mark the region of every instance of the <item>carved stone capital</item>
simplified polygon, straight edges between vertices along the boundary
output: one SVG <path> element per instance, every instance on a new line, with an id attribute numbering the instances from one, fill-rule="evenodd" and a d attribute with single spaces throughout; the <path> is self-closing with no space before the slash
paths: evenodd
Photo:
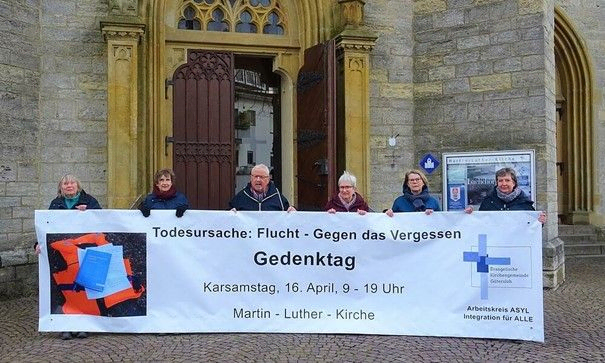
<path id="1" fill-rule="evenodd" d="M 348 29 L 339 34 L 336 38 L 336 47 L 338 52 L 346 51 L 350 51 L 363 52 L 368 53 L 372 51 L 376 41 L 377 37 L 373 34 L 369 32 L 363 31 L 357 31 Z"/>
<path id="2" fill-rule="evenodd" d="M 126 40 L 139 42 L 145 32 L 145 24 L 131 24 L 119 23 L 101 22 L 101 30 L 104 37 L 105 41 L 114 40 Z"/>

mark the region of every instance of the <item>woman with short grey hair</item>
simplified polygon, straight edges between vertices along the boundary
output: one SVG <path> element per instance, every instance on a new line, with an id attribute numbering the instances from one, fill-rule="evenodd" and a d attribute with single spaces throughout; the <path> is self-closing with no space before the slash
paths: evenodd
<path id="1" fill-rule="evenodd" d="M 339 192 L 330 199 L 324 208 L 328 213 L 345 212 L 356 212 L 361 215 L 367 214 L 366 213 L 371 210 L 361 195 L 356 191 L 356 177 L 347 171 L 344 171 L 338 181 Z"/>

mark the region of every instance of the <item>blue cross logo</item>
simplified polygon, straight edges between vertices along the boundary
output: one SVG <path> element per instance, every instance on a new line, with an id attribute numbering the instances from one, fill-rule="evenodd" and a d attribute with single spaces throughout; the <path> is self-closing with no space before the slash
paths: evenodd
<path id="1" fill-rule="evenodd" d="M 488 283 L 489 265 L 510 265 L 511 262 L 510 257 L 489 257 L 487 253 L 487 235 L 483 234 L 478 234 L 478 252 L 466 251 L 468 252 L 463 252 L 463 262 L 476 262 L 477 270 L 480 274 L 480 279 L 481 300 L 488 300 Z"/>

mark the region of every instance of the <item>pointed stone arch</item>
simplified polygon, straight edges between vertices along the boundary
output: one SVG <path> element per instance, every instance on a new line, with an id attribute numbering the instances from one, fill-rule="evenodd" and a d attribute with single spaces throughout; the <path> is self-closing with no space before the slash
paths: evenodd
<path id="1" fill-rule="evenodd" d="M 287 30 L 283 35 L 209 31 L 191 31 L 178 29 L 177 25 L 183 14 L 182 8 L 183 0 L 144 0 L 139 2 L 142 17 L 147 21 L 149 31 L 144 39 L 146 58 L 146 95 L 147 103 L 145 127 L 146 143 L 142 149 L 147 151 L 146 165 L 142 166 L 145 181 L 149 180 L 154 170 L 163 166 L 170 165 L 170 147 L 166 148 L 165 137 L 171 133 L 170 127 L 172 123 L 171 92 L 170 86 L 166 81 L 178 66 L 185 62 L 187 50 L 193 48 L 222 51 L 230 51 L 236 54 L 270 57 L 273 59 L 273 71 L 281 75 L 282 100 L 281 100 L 283 180 L 282 190 L 287 195 L 295 195 L 295 122 L 296 92 L 295 85 L 304 49 L 328 39 L 334 35 L 334 8 L 338 4 L 332 0 L 270 0 L 280 2 L 280 15 L 287 16 Z M 150 185 L 145 185 L 143 191 L 148 189 Z"/>
<path id="2" fill-rule="evenodd" d="M 192 31 L 178 28 L 178 22 L 183 19 L 182 0 L 140 0 L 135 2 L 137 11 L 130 17 L 121 16 L 100 24 L 107 41 L 108 55 L 127 34 L 130 48 L 136 57 L 132 57 L 130 68 L 116 67 L 117 61 L 108 56 L 108 79 L 129 79 L 130 98 L 125 98 L 116 93 L 116 87 L 108 87 L 108 99 L 116 101 L 108 105 L 108 169 L 109 180 L 125 180 L 127 185 L 108 184 L 108 198 L 110 207 L 134 206 L 150 189 L 153 172 L 159 168 L 172 166 L 172 146 L 169 141 L 173 122 L 171 76 L 178 67 L 186 62 L 188 49 L 201 49 L 220 52 L 231 52 L 237 56 L 268 58 L 272 60 L 272 71 L 280 76 L 280 106 L 282 190 L 286 195 L 296 195 L 296 89 L 297 75 L 303 61 L 304 50 L 332 38 L 336 38 L 339 61 L 343 68 L 344 87 L 342 92 L 346 111 L 343 115 L 347 135 L 345 143 L 347 169 L 356 173 L 363 194 L 368 194 L 369 166 L 369 54 L 376 39 L 362 24 L 364 0 L 269 0 L 280 2 L 280 16 L 288 17 L 287 23 L 272 18 L 269 25 L 284 24 L 288 26 L 284 33 L 274 32 L 269 34 L 214 31 Z M 236 0 L 213 0 L 226 5 L 225 1 L 236 4 Z M 134 157 L 124 158 L 125 147 Z M 201 24 L 194 24 L 190 30 L 202 29 Z M 186 20 L 195 20 L 190 11 Z M 128 159 L 128 167 L 123 166 L 124 159 Z M 129 140 L 120 136 L 129 134 Z"/>
<path id="3" fill-rule="evenodd" d="M 554 47 L 557 78 L 557 115 L 561 123 L 557 142 L 561 161 L 559 161 L 559 175 L 564 177 L 562 185 L 564 202 L 562 219 L 565 223 L 574 224 L 586 224 L 595 222 L 594 207 L 595 194 L 594 185 L 594 157 L 593 92 L 593 80 L 592 67 L 589 60 L 587 46 L 577 33 L 574 26 L 559 8 L 555 8 Z"/>

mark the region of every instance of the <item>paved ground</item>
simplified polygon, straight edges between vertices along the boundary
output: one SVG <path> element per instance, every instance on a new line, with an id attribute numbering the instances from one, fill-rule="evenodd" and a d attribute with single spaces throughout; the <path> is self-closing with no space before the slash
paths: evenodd
<path id="1" fill-rule="evenodd" d="M 153 334 L 94 334 L 86 340 L 61 341 L 55 333 L 37 333 L 37 298 L 26 298 L 0 302 L 0 362 L 58 361 L 62 362 L 163 361 L 240 362 L 492 362 L 605 362 L 605 258 L 568 258 L 566 263 L 567 273 L 566 282 L 555 291 L 547 290 L 544 295 L 545 319 L 545 343 L 519 342 L 500 340 L 398 336 L 337 335 L 311 334 L 184 334 L 160 336 Z"/>

